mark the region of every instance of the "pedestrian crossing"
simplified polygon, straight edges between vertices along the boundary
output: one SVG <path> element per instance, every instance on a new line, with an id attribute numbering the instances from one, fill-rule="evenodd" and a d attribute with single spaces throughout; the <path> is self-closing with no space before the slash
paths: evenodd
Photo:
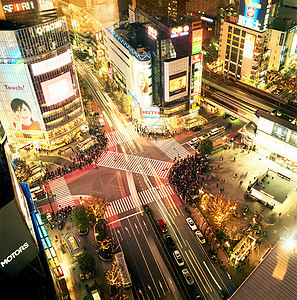
<path id="1" fill-rule="evenodd" d="M 136 173 L 144 174 L 150 176 L 157 176 L 161 178 L 166 178 L 170 168 L 171 168 L 172 164 L 171 162 L 166 162 L 159 160 L 151 159 L 139 156 L 129 155 L 122 153 L 118 153 L 110 151 L 105 151 L 96 162 L 97 166 L 109 167 L 110 168 L 129 171 Z"/>
<path id="2" fill-rule="evenodd" d="M 114 201 L 110 202 L 106 212 L 104 216 L 107 219 L 120 214 L 131 210 L 143 205 L 148 204 L 157 200 L 158 195 L 163 199 L 169 196 L 171 196 L 175 193 L 171 185 L 163 185 L 162 183 L 162 185 L 145 190 L 142 191 L 137 193 L 140 201 L 140 203 L 136 203 L 136 202 L 132 197 L 131 195 L 122 198 Z"/>
<path id="3" fill-rule="evenodd" d="M 67 184 L 63 176 L 59 178 L 49 182 L 50 188 L 52 192 L 52 195 L 57 195 L 53 198 L 55 198 L 55 201 L 59 209 L 69 205 L 71 206 L 75 205 L 75 203 L 73 199 Z"/>
<path id="4" fill-rule="evenodd" d="M 174 139 L 173 138 L 169 138 L 171 139 L 156 141 L 154 141 L 154 144 L 172 160 L 174 160 L 174 158 L 181 158 L 190 154 L 183 146 Z"/>
<path id="5" fill-rule="evenodd" d="M 136 139 L 137 139 L 141 138 L 135 129 L 135 127 L 131 124 L 126 126 L 125 125 L 124 132 L 119 131 L 121 130 L 113 131 L 111 132 L 106 134 L 107 140 L 108 138 L 108 143 L 107 147 L 110 147 L 123 143 Z"/>

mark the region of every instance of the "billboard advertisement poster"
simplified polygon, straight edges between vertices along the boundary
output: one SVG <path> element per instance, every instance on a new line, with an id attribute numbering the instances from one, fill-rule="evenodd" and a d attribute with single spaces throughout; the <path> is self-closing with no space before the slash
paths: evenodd
<path id="1" fill-rule="evenodd" d="M 254 58 L 253 57 L 254 49 L 255 40 L 255 36 L 250 34 L 246 34 L 245 39 L 243 54 L 243 57 L 250 59 Z"/>
<path id="2" fill-rule="evenodd" d="M 1 121 L 6 132 L 18 131 L 22 131 L 26 132 L 46 130 L 44 124 L 40 109 L 28 68 L 27 64 L 0 64 L 0 93 L 1 97 L 0 108 L 0 115 Z"/>
<path id="3" fill-rule="evenodd" d="M 133 93 L 140 107 L 151 107 L 152 105 L 152 74 L 151 61 L 140 61 L 136 58 L 133 55 L 133 58 L 129 60 L 132 61 L 131 68 L 131 75 L 132 81 Z"/>
<path id="4" fill-rule="evenodd" d="M 142 111 L 142 117 L 147 118 L 159 118 L 160 116 L 160 109 L 157 107 L 152 107 L 150 108 L 143 108 Z"/>
<path id="5" fill-rule="evenodd" d="M 32 71 L 34 76 L 36 76 L 49 72 L 66 65 L 71 63 L 72 62 L 70 49 L 66 51 L 66 52 L 59 55 L 43 61 L 32 64 L 31 65 Z"/>
<path id="6" fill-rule="evenodd" d="M 17 207 L 17 204 L 12 200 L 0 210 L 0 217 L 1 221 L 0 232 L 0 269 L 11 276 L 15 275 L 20 271 L 35 258 L 38 254 L 38 250 L 35 242 L 31 235 L 29 230 Z"/>
<path id="7" fill-rule="evenodd" d="M 271 4 L 271 0 L 240 0 L 240 2 L 238 24 L 241 25 L 248 27 L 252 29 L 259 30 L 261 31 L 266 29 L 267 27 L 270 10 Z"/>
<path id="8" fill-rule="evenodd" d="M 186 91 L 187 81 L 187 73 L 186 71 L 181 73 L 173 75 L 169 77 L 169 96 L 172 96 L 179 93 Z"/>
<path id="9" fill-rule="evenodd" d="M 47 106 L 49 106 L 57 104 L 64 100 L 65 100 L 74 95 L 75 93 L 70 71 L 64 74 L 49 80 L 42 82 L 41 85 L 42 90 L 45 101 Z"/>

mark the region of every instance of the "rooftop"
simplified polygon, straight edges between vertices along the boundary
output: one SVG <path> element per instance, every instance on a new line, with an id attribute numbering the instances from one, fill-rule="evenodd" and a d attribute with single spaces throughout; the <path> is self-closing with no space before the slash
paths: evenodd
<path id="1" fill-rule="evenodd" d="M 284 241 L 277 243 L 271 251 L 246 279 L 231 297 L 230 300 L 248 300 L 252 299 L 263 300 L 280 300 L 278 299 L 287 300 L 296 299 L 297 291 L 297 287 L 296 283 L 297 279 L 297 256 L 296 252 L 288 247 L 288 243 Z"/>

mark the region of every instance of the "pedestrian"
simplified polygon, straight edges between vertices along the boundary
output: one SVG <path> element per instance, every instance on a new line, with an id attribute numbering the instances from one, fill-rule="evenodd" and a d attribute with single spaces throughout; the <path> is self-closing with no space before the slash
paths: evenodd
<path id="1" fill-rule="evenodd" d="M 233 160 L 235 163 L 236 158 L 235 156 Z"/>
<path id="2" fill-rule="evenodd" d="M 218 181 L 216 184 L 217 188 L 219 187 Z"/>

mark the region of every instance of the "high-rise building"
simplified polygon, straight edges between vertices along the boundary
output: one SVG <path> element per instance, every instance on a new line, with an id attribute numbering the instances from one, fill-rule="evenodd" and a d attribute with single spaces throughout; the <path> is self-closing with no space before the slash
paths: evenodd
<path id="1" fill-rule="evenodd" d="M 3 289 L 8 296 L 12 298 L 22 298 L 26 295 L 30 296 L 30 299 L 44 299 L 46 300 L 57 299 L 54 285 L 45 256 L 40 247 L 34 226 L 24 193 L 22 188 L 16 177 L 11 160 L 7 158 L 2 143 L 0 149 L 0 224 L 0 278 Z"/>
<path id="2" fill-rule="evenodd" d="M 202 60 L 202 34 L 201 23 L 194 22 L 189 18 L 180 18 L 177 22 L 170 18 L 170 26 L 167 19 L 163 23 L 140 9 L 131 8 L 129 22 L 121 23 L 107 28 L 103 32 L 105 55 L 109 65 L 109 74 L 112 79 L 127 95 L 130 100 L 131 108 L 141 123 L 153 130 L 159 129 L 164 130 L 170 122 L 177 122 L 176 127 L 192 127 L 198 124 L 198 115 L 201 90 Z"/>
<path id="3" fill-rule="evenodd" d="M 81 97 L 72 54 L 70 47 L 70 40 L 65 17 L 59 17 L 53 12 L 45 17 L 37 10 L 33 10 L 37 17 L 31 24 L 18 23 L 18 11 L 11 12 L 10 21 L 2 21 L 0 35 L 0 91 L 1 95 L 0 110 L 0 118 L 9 142 L 21 145 L 35 144 L 36 148 L 53 149 L 72 141 L 80 131 L 86 129 L 86 124 Z"/>

